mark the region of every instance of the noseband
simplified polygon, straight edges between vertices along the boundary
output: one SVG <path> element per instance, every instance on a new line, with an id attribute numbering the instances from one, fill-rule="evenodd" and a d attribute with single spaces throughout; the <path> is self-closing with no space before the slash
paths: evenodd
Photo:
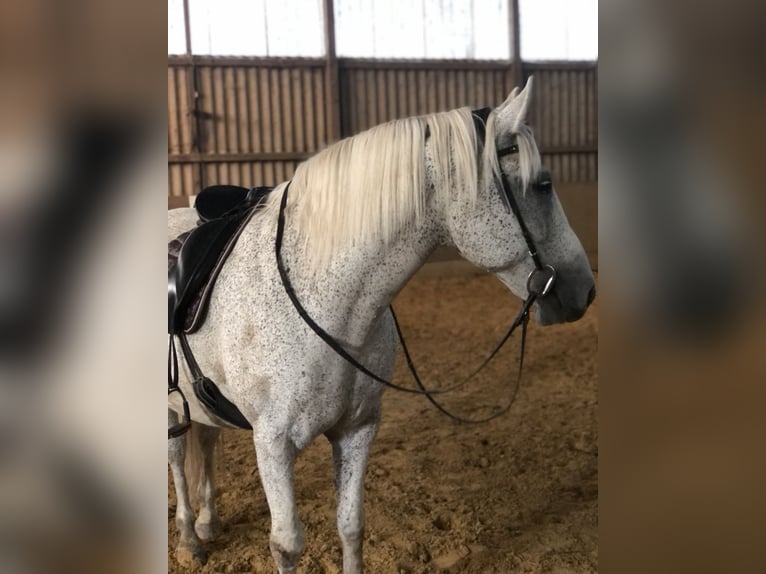
<path id="1" fill-rule="evenodd" d="M 347 352 L 339 342 L 312 319 L 298 298 L 292 285 L 282 257 L 282 247 L 285 224 L 285 210 L 291 181 L 284 187 L 279 209 L 275 247 L 278 271 L 286 292 L 299 315 L 315 333 L 336 353 L 358 370 L 379 383 L 402 392 L 423 395 L 441 412 L 455 421 L 465 423 L 477 423 L 486 422 L 502 415 L 510 409 L 518 393 L 523 366 L 529 310 L 536 299 L 548 295 L 556 280 L 556 271 L 552 265 L 543 265 L 533 239 L 526 225 L 506 175 L 501 170 L 502 198 L 507 211 L 517 219 L 535 268 L 528 276 L 526 285 L 528 293 L 517 316 L 501 340 L 479 366 L 463 380 L 449 387 L 438 390 L 428 390 L 423 384 L 413 362 L 393 307 L 389 306 L 409 370 L 419 389 L 403 387 L 381 377 L 368 369 Z M 457 390 L 471 380 L 491 361 L 519 326 L 522 328 L 517 379 L 508 404 L 499 411 L 480 419 L 466 419 L 452 414 L 436 401 L 434 396 Z M 489 107 L 472 111 L 478 139 L 483 148 L 486 122 L 490 112 Z M 498 158 L 517 153 L 519 149 L 516 143 L 497 151 Z"/>

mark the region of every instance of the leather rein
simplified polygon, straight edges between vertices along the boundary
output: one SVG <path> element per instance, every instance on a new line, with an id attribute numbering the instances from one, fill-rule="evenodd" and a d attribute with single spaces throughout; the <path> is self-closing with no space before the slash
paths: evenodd
<path id="1" fill-rule="evenodd" d="M 275 246 L 277 266 L 285 290 L 297 312 L 310 328 L 337 354 L 359 371 L 381 384 L 399 391 L 424 396 L 442 413 L 457 422 L 474 424 L 486 422 L 505 414 L 511 407 L 518 393 L 522 375 L 529 311 L 535 300 L 548 294 L 555 283 L 556 271 L 551 265 L 543 265 L 530 232 L 526 225 L 506 175 L 501 172 L 502 196 L 507 212 L 512 212 L 517 220 L 535 267 L 527 279 L 527 295 L 518 314 L 502 338 L 477 368 L 463 380 L 449 387 L 437 390 L 428 390 L 422 382 L 410 354 L 393 307 L 389 306 L 402 347 L 408 368 L 418 388 L 414 389 L 400 386 L 379 376 L 360 363 L 331 335 L 314 321 L 298 299 L 283 261 L 282 248 L 285 225 L 285 213 L 290 182 L 284 187 L 279 210 Z M 433 396 L 457 390 L 471 380 L 492 360 L 519 326 L 521 326 L 521 337 L 518 374 L 508 404 L 495 413 L 479 419 L 468 419 L 455 415 L 442 406 Z M 483 141 L 484 127 L 489 112 L 487 108 L 473 112 L 477 130 Z M 518 146 L 514 144 L 497 151 L 498 158 L 518 153 Z M 537 280 L 542 274 L 542 281 Z"/>

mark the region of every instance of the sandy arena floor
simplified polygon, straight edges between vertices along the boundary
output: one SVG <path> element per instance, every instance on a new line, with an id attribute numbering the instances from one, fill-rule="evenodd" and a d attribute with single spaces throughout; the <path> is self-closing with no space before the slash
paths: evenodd
<path id="1" fill-rule="evenodd" d="M 524 376 L 516 402 L 510 412 L 486 425 L 456 425 L 435 410 L 425 399 L 388 390 L 384 396 L 383 422 L 371 454 L 366 481 L 365 571 L 372 574 L 478 573 L 585 573 L 597 571 L 598 469 L 597 384 L 596 360 L 598 323 L 597 304 L 578 323 L 542 328 L 531 322 Z M 415 278 L 394 302 L 418 368 L 431 388 L 455 380 L 469 372 L 500 337 L 517 312 L 520 302 L 492 277 Z M 218 477 L 220 492 L 218 501 L 225 532 L 209 548 L 209 562 L 193 571 L 203 573 L 274 572 L 268 547 L 269 513 L 258 477 L 250 434 L 227 431 L 224 436 L 225 451 Z M 341 555 L 335 527 L 331 453 L 328 441 L 321 437 L 301 455 L 296 468 L 297 502 L 306 532 L 306 547 L 299 571 L 306 574 L 340 573 Z M 506 400 L 514 380 L 518 338 L 514 337 L 494 362 L 468 386 L 467 392 L 448 397 L 446 405 L 463 416 L 481 416 Z M 168 572 L 187 572 L 176 564 L 173 552 L 178 539 L 174 521 L 175 499 L 169 475 Z M 402 359 L 398 361 L 395 382 L 410 385 Z"/>

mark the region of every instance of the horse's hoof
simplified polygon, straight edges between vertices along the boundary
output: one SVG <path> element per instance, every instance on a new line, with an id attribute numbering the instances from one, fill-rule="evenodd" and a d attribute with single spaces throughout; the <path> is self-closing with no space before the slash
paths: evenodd
<path id="1" fill-rule="evenodd" d="M 205 565 L 208 557 L 206 551 L 202 548 L 180 547 L 176 549 L 176 557 L 178 564 L 186 568 L 191 568 L 196 564 Z"/>
<path id="2" fill-rule="evenodd" d="M 209 542 L 215 539 L 220 534 L 222 527 L 220 520 L 216 520 L 209 523 L 195 523 L 195 531 L 199 539 L 205 542 Z"/>

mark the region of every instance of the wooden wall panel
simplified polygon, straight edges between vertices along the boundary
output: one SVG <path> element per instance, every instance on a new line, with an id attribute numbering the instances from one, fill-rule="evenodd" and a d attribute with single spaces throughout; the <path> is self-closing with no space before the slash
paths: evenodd
<path id="1" fill-rule="evenodd" d="M 170 60 L 168 70 L 168 112 L 169 196 L 194 195 L 204 186 L 224 182 L 243 186 L 274 185 L 291 177 L 297 163 L 326 145 L 328 136 L 325 118 L 324 68 L 315 61 L 297 60 L 269 61 L 260 66 L 258 59 L 181 58 Z M 195 74 L 198 94 L 196 113 L 192 97 Z"/>
<path id="2" fill-rule="evenodd" d="M 199 66 L 201 89 L 200 106 L 205 127 L 202 131 L 199 151 L 207 153 L 240 153 L 244 154 L 282 152 L 312 152 L 326 144 L 327 136 L 323 114 L 324 103 L 323 82 L 324 71 L 320 69 L 278 68 L 244 68 Z"/>
<path id="3" fill-rule="evenodd" d="M 466 106 L 476 107 L 495 106 L 503 101 L 512 88 L 512 77 L 508 64 L 460 62 L 426 62 L 341 60 L 342 134 L 351 135 L 388 120 Z M 536 85 L 535 99 L 530 118 L 544 162 L 554 173 L 556 180 L 564 182 L 584 182 L 597 180 L 596 69 L 594 64 L 525 64 L 524 77 L 534 74 Z"/>
<path id="4" fill-rule="evenodd" d="M 373 126 L 393 119 L 452 109 L 463 106 L 483 107 L 498 105 L 511 88 L 507 64 L 483 65 L 480 70 L 474 70 L 472 63 L 452 63 L 448 66 L 441 62 L 431 69 L 422 63 L 400 62 L 375 62 L 366 67 L 367 63 L 351 60 L 341 60 L 342 132 L 344 136 L 352 135 Z"/>
<path id="5" fill-rule="evenodd" d="M 195 195 L 204 185 L 226 182 L 246 186 L 275 184 L 289 178 L 299 162 L 329 143 L 325 103 L 325 69 L 323 60 L 195 57 L 169 57 L 168 78 L 168 112 L 169 196 Z M 466 106 L 477 107 L 498 105 L 512 89 L 512 75 L 508 62 L 339 60 L 340 115 L 342 135 L 351 135 L 387 120 Z M 594 63 L 524 64 L 523 76 L 535 75 L 536 92 L 529 118 L 545 163 L 560 182 L 591 182 L 597 180 L 597 70 Z"/>
<path id="6" fill-rule="evenodd" d="M 552 169 L 556 180 L 564 182 L 588 182 L 597 180 L 597 69 L 594 63 L 572 64 L 528 64 L 524 66 L 524 76 L 535 75 L 535 94 L 529 120 L 534 131 L 538 145 L 542 152 L 543 163 Z"/>

